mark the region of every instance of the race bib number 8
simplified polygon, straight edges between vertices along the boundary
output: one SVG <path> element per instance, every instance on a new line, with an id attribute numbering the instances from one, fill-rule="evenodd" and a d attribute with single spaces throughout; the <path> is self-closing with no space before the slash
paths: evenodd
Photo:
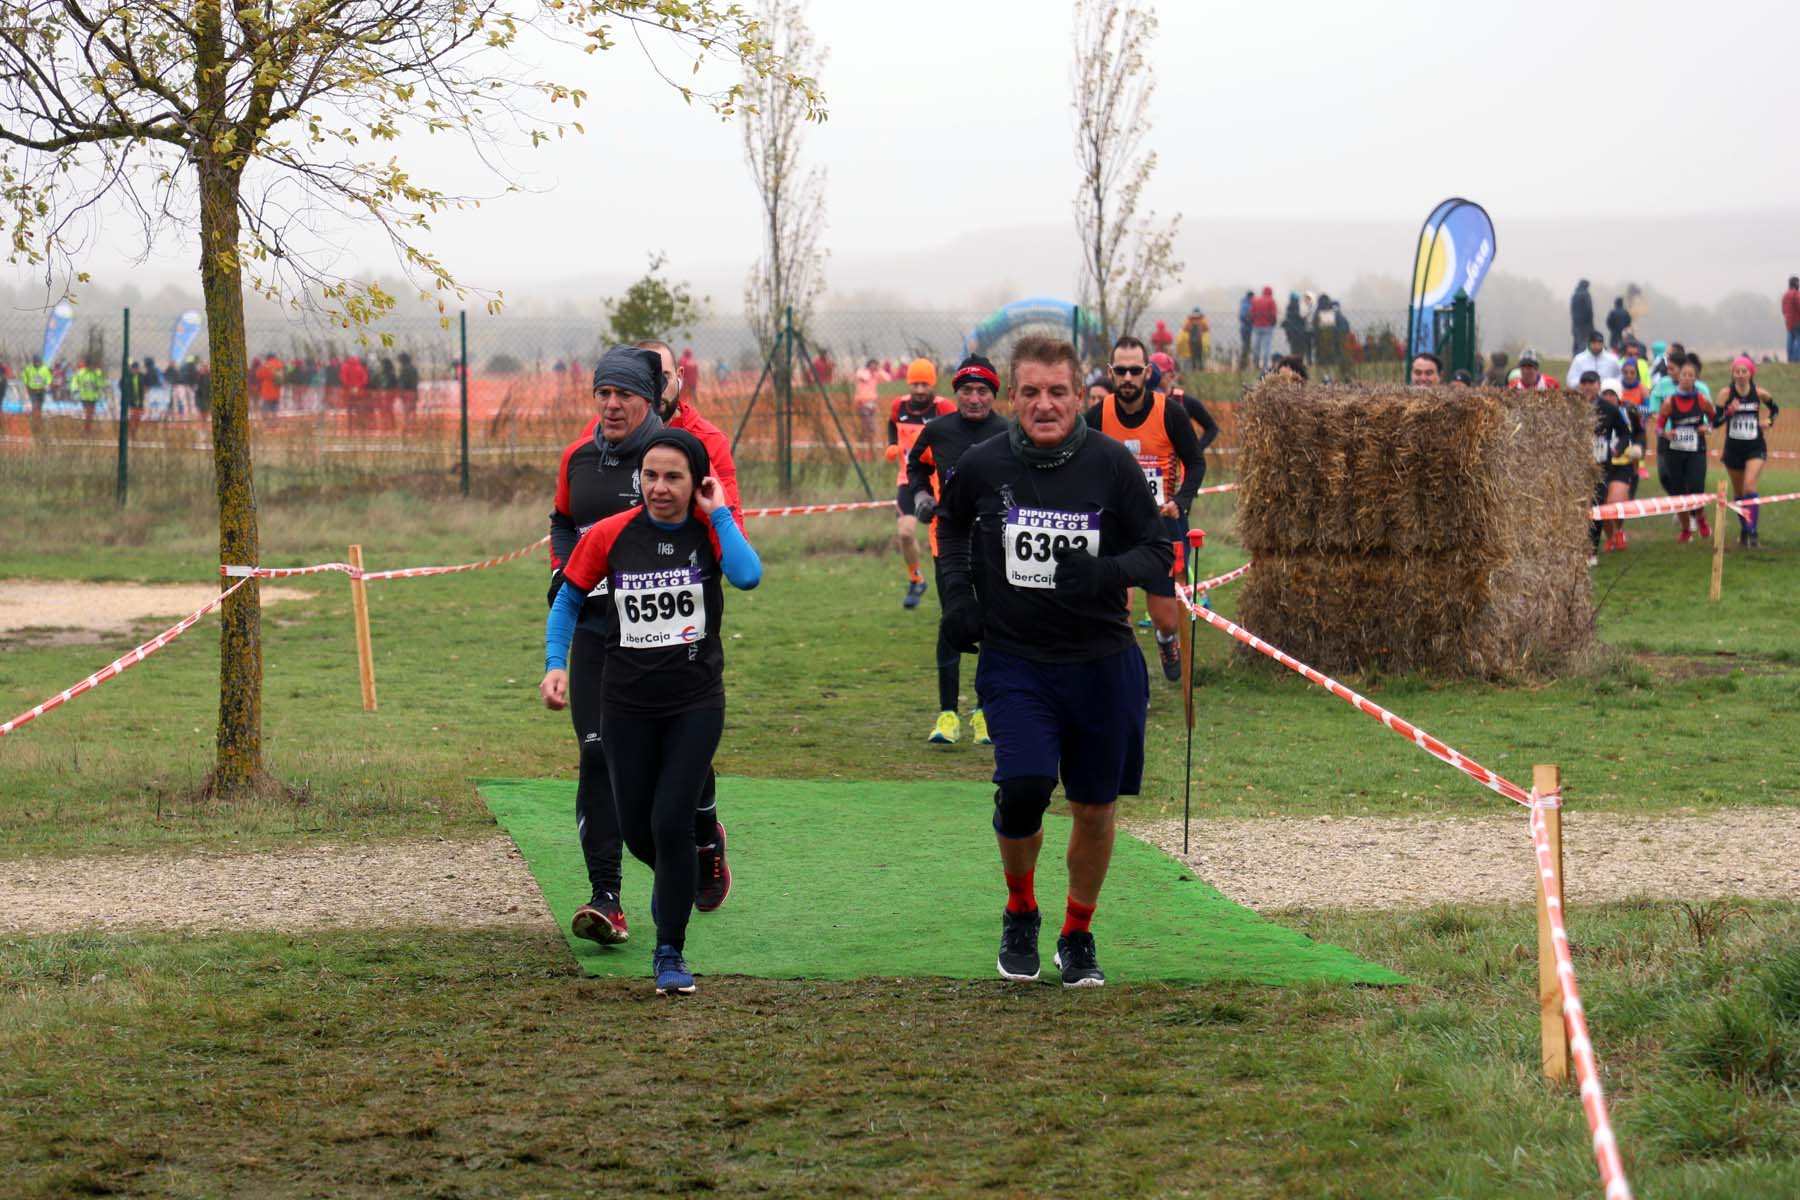
<path id="1" fill-rule="evenodd" d="M 1015 587 L 1049 589 L 1054 587 L 1055 555 L 1060 550 L 1076 548 L 1097 556 L 1100 543 L 1100 514 L 1013 506 L 1006 511 L 1003 535 L 1006 578 Z"/>
<path id="2" fill-rule="evenodd" d="M 1698 432 L 1690 425 L 1671 429 L 1669 440 L 1671 449 L 1680 452 L 1697 452 L 1699 448 Z"/>
<path id="3" fill-rule="evenodd" d="M 1736 413 L 1729 419 L 1728 436 L 1733 439 L 1744 440 L 1753 440 L 1760 436 L 1760 423 L 1756 413 Z"/>
<path id="4" fill-rule="evenodd" d="M 1144 473 L 1153 504 L 1159 507 L 1165 502 L 1164 473 L 1161 461 L 1153 456 L 1138 455 L 1138 460 Z"/>
<path id="5" fill-rule="evenodd" d="M 649 649 L 697 642 L 705 637 L 706 616 L 702 573 L 693 567 L 643 572 L 618 572 L 614 580 L 614 595 L 622 649 Z"/>

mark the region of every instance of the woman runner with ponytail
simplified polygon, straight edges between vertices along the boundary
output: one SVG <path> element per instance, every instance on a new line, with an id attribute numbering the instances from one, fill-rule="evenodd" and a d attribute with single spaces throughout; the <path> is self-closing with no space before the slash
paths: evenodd
<path id="1" fill-rule="evenodd" d="M 628 850 L 655 871 L 651 914 L 657 928 L 653 966 L 657 995 L 692 994 L 696 983 L 685 962 L 685 933 L 696 894 L 697 864 L 693 840 L 694 814 L 723 729 L 722 576 L 744 591 L 761 582 L 761 561 L 738 528 L 700 440 L 686 430 L 664 428 L 650 435 L 643 448 L 641 474 L 643 504 L 603 520 L 581 537 L 562 572 L 563 581 L 546 624 L 546 672 L 539 689 L 547 706 L 561 709 L 568 699 L 567 652 L 584 597 L 603 580 L 608 582 L 615 615 L 607 630 L 600 691 L 602 738 L 621 832 Z"/>
<path id="2" fill-rule="evenodd" d="M 1747 356 L 1738 356 L 1731 363 L 1731 383 L 1716 423 L 1726 425 L 1726 439 L 1721 459 L 1731 481 L 1733 499 L 1757 499 L 1761 472 L 1767 457 L 1766 430 L 1771 427 L 1779 409 L 1769 392 L 1755 384 L 1755 362 Z M 1759 547 L 1758 525 L 1759 505 L 1747 508 L 1748 516 L 1740 516 L 1740 546 Z"/>

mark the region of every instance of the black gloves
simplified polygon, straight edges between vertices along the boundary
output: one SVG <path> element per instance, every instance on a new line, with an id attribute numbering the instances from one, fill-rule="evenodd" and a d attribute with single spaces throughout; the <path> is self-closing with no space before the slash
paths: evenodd
<path id="1" fill-rule="evenodd" d="M 916 494 L 914 514 L 917 520 L 922 523 L 928 523 L 934 518 L 937 506 L 935 500 L 929 491 L 922 490 Z"/>
<path id="2" fill-rule="evenodd" d="M 1095 596 L 1124 587 L 1121 570 L 1112 557 L 1096 557 L 1077 547 L 1065 547 L 1054 552 L 1056 566 L 1053 579 L 1055 589 L 1083 596 Z"/>
<path id="3" fill-rule="evenodd" d="M 564 576 L 561 567 L 553 570 L 547 595 L 547 602 L 550 606 L 554 607 L 557 596 L 564 582 Z"/>
<path id="4" fill-rule="evenodd" d="M 960 586 L 947 588 L 943 596 L 944 609 L 940 624 L 940 631 L 945 643 L 959 653 L 976 653 L 983 631 L 983 623 L 981 609 L 972 589 L 966 583 Z"/>

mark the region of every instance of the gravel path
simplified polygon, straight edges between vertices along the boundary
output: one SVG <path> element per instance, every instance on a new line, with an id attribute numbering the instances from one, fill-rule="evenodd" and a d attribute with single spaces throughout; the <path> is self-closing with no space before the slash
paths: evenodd
<path id="1" fill-rule="evenodd" d="M 1529 903 L 1535 896 L 1536 862 L 1524 809 L 1509 805 L 1507 814 L 1476 818 L 1324 817 L 1194 821 L 1185 862 L 1201 877 L 1235 900 L 1259 911 L 1292 908 L 1405 909 L 1444 903 Z M 1572 904 L 1640 897 L 1694 901 L 1725 896 L 1800 899 L 1800 859 L 1791 848 L 1800 843 L 1800 808 L 1755 807 L 1713 813 L 1648 816 L 1564 812 L 1565 893 Z M 1135 829 L 1140 835 L 1182 860 L 1180 820 Z"/>
<path id="2" fill-rule="evenodd" d="M 235 929 L 312 929 L 339 927 L 472 926 L 542 925 L 551 919 L 548 908 L 512 842 L 502 835 L 469 842 L 432 839 L 362 845 L 329 846 L 251 854 L 127 855 L 0 862 L 0 933 L 62 932 L 77 929 L 157 928 L 199 932 Z"/>
<path id="3" fill-rule="evenodd" d="M 145 619 L 184 616 L 218 596 L 221 587 L 216 583 L 178 584 L 95 583 L 14 578 L 0 580 L 0 635 L 31 628 L 76 629 L 92 634 L 122 632 Z M 272 585 L 265 581 L 259 588 L 264 605 L 312 595 L 301 589 Z"/>
<path id="4" fill-rule="evenodd" d="M 511 840 L 499 834 L 475 841 L 421 840 L 243 854 L 140 855 L 0 861 L 0 934 L 63 932 L 78 929 L 156 928 L 189 931 L 431 926 L 532 926 L 550 922 L 549 910 Z M 1344 817 L 1195 820 L 1187 863 L 1197 875 L 1239 902 L 1259 911 L 1298 908 L 1405 909 L 1444 903 L 1529 903 L 1535 867 L 1523 811 L 1473 819 Z M 1565 817 L 1565 858 L 1569 899 L 1576 904 L 1633 897 L 1692 900 L 1731 896 L 1800 899 L 1800 809 L 1746 808 L 1709 815 L 1629 816 L 1595 813 Z M 1181 859 L 1179 820 L 1133 829 Z"/>

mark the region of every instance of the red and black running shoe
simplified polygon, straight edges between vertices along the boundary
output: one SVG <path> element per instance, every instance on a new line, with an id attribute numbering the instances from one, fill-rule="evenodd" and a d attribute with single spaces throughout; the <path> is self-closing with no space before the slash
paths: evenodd
<path id="1" fill-rule="evenodd" d="M 716 824 L 716 835 L 712 845 L 698 848 L 698 882 L 694 906 L 699 912 L 708 913 L 715 911 L 723 905 L 730 892 L 732 879 L 726 856 L 726 832 L 722 822 Z"/>
<path id="2" fill-rule="evenodd" d="M 575 936 L 604 945 L 625 944 L 629 939 L 627 921 L 617 896 L 611 893 L 599 893 L 576 911 L 571 922 L 571 931 Z"/>

